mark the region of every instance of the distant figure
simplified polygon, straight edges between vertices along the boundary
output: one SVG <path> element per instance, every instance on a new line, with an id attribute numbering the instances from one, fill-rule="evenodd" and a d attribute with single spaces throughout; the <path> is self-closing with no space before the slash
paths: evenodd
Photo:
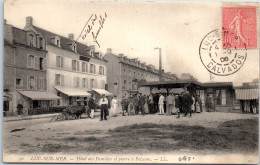
<path id="1" fill-rule="evenodd" d="M 182 99 L 183 105 L 183 109 L 185 113 L 184 115 L 186 118 L 188 112 L 189 114 L 190 112 L 190 118 L 192 114 L 191 110 L 192 100 L 192 99 L 188 91 L 186 91 L 183 95 Z"/>
<path id="2" fill-rule="evenodd" d="M 210 112 L 212 101 L 211 103 L 211 98 L 209 94 L 208 93 L 206 100 L 206 111 L 209 112 Z"/>
<path id="3" fill-rule="evenodd" d="M 191 101 L 191 111 L 194 115 L 195 111 L 195 97 L 193 96 L 191 96 L 192 100 Z"/>
<path id="4" fill-rule="evenodd" d="M 135 114 L 137 115 L 139 110 L 139 98 L 137 94 L 136 94 L 133 99 L 134 106 L 135 110 Z"/>
<path id="5" fill-rule="evenodd" d="M 88 103 L 90 111 L 91 111 L 90 114 L 91 119 L 95 118 L 94 117 L 94 113 L 96 106 L 95 101 L 93 97 L 93 93 L 90 98 Z"/>
<path id="6" fill-rule="evenodd" d="M 175 98 L 175 107 L 177 111 L 178 116 L 176 117 L 179 118 L 180 118 L 180 98 L 179 100 L 180 96 L 177 95 Z"/>
<path id="7" fill-rule="evenodd" d="M 122 114 L 124 117 L 127 113 L 128 103 L 129 105 L 128 100 L 124 95 L 121 102 L 122 107 L 122 111 L 124 112 Z"/>
<path id="8" fill-rule="evenodd" d="M 143 116 L 145 114 L 144 110 L 145 106 L 144 108 L 145 104 L 145 99 L 146 101 L 145 96 L 146 95 L 141 95 L 140 93 L 139 102 L 139 110 Z"/>
<path id="9" fill-rule="evenodd" d="M 148 104 L 149 112 L 150 114 L 154 114 L 154 104 L 153 97 L 152 93 L 151 93 L 148 98 Z"/>
<path id="10" fill-rule="evenodd" d="M 159 97 L 158 92 L 156 95 L 155 93 L 153 97 L 154 105 L 154 113 L 157 113 L 159 110 L 158 101 L 159 103 Z"/>
<path id="11" fill-rule="evenodd" d="M 196 100 L 196 112 L 198 113 L 202 112 L 202 102 L 199 96 L 200 95 L 196 95 L 195 102 Z"/>
<path id="12" fill-rule="evenodd" d="M 171 94 L 169 94 L 166 98 L 166 102 L 167 106 L 166 107 L 166 115 L 171 116 L 171 113 L 173 109 L 174 103 L 174 96 Z"/>
<path id="13" fill-rule="evenodd" d="M 117 111 L 118 104 L 117 97 L 118 96 L 114 96 L 114 97 L 111 102 L 110 116 L 116 117 L 118 112 Z"/>
<path id="14" fill-rule="evenodd" d="M 159 115 L 164 115 L 164 102 L 165 98 L 160 92 L 159 103 L 158 101 L 159 111 Z"/>
<path id="15" fill-rule="evenodd" d="M 148 100 L 148 96 L 144 95 L 145 102 L 144 106 L 144 110 L 145 114 L 149 114 Z"/>
<path id="16" fill-rule="evenodd" d="M 20 102 L 17 106 L 17 111 L 19 116 L 21 116 L 23 108 L 24 108 L 22 104 Z"/>
<path id="17" fill-rule="evenodd" d="M 99 101 L 99 105 L 101 109 L 100 120 L 101 121 L 102 121 L 104 117 L 104 120 L 107 120 L 107 113 L 108 109 L 107 111 L 108 107 L 108 101 L 104 94 L 103 94 L 101 99 Z"/>
<path id="18" fill-rule="evenodd" d="M 128 114 L 131 115 L 135 115 L 135 106 L 133 102 L 133 98 L 131 99 L 130 100 L 128 106 Z"/>

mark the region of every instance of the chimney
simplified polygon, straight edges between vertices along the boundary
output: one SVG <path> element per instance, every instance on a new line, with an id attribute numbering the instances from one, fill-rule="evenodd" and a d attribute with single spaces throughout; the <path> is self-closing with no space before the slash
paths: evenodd
<path id="1" fill-rule="evenodd" d="M 110 54 L 112 53 L 112 49 L 111 48 L 107 48 L 107 53 Z"/>
<path id="2" fill-rule="evenodd" d="M 7 20 L 5 18 L 4 20 L 4 25 L 8 24 L 7 23 Z"/>
<path id="3" fill-rule="evenodd" d="M 28 26 L 32 26 L 33 24 L 33 18 L 31 16 L 27 16 L 29 17 L 26 17 L 26 24 L 27 28 Z"/>
<path id="4" fill-rule="evenodd" d="M 74 40 L 74 35 L 75 34 L 71 33 L 69 35 L 68 33 L 68 37 L 70 40 Z"/>
<path id="5" fill-rule="evenodd" d="M 119 54 L 119 57 L 123 58 L 124 56 L 124 54 Z"/>
<path id="6" fill-rule="evenodd" d="M 95 52 L 95 45 L 91 45 L 89 46 L 90 50 L 91 51 Z"/>

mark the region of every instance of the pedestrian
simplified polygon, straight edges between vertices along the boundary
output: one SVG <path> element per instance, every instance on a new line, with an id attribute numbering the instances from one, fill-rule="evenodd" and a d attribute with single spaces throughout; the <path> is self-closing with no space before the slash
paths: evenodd
<path id="1" fill-rule="evenodd" d="M 154 113 L 157 113 L 159 110 L 158 101 L 159 103 L 159 95 L 157 92 L 156 95 L 155 93 L 153 97 L 154 105 Z"/>
<path id="2" fill-rule="evenodd" d="M 107 120 L 107 115 L 108 101 L 106 97 L 105 98 L 105 94 L 102 94 L 102 96 L 100 100 L 99 101 L 99 105 L 101 109 L 100 120 L 101 122 L 103 119 L 104 117 L 104 120 Z"/>
<path id="3" fill-rule="evenodd" d="M 150 114 L 154 114 L 154 107 L 153 94 L 151 93 L 148 98 L 148 104 L 149 112 Z"/>
<path id="4" fill-rule="evenodd" d="M 145 100 L 144 109 L 145 114 L 149 114 L 148 100 L 148 96 L 144 95 Z"/>
<path id="5" fill-rule="evenodd" d="M 198 113 L 202 112 L 202 103 L 200 98 L 199 95 L 196 95 L 196 100 L 195 98 L 196 104 L 196 112 Z"/>
<path id="6" fill-rule="evenodd" d="M 128 100 L 124 95 L 121 101 L 122 109 L 122 116 L 125 116 L 127 113 L 128 104 Z"/>
<path id="7" fill-rule="evenodd" d="M 211 104 L 211 98 L 209 94 L 208 93 L 206 100 L 206 111 L 209 112 L 210 112 L 211 106 L 212 102 Z"/>
<path id="8" fill-rule="evenodd" d="M 133 98 L 130 98 L 128 106 L 128 114 L 131 115 L 135 115 L 135 106 L 133 102 Z"/>
<path id="9" fill-rule="evenodd" d="M 164 115 L 164 102 L 165 98 L 160 92 L 159 103 L 158 101 L 159 111 L 159 115 Z"/>
<path id="10" fill-rule="evenodd" d="M 194 115 L 195 111 L 195 97 L 193 96 L 190 97 L 192 98 L 191 105 L 191 111 Z"/>
<path id="11" fill-rule="evenodd" d="M 137 94 L 136 94 L 133 99 L 133 102 L 135 110 L 135 114 L 137 115 L 139 110 L 139 98 Z"/>
<path id="12" fill-rule="evenodd" d="M 177 95 L 175 98 L 175 107 L 177 111 L 178 116 L 176 117 L 179 118 L 180 118 L 180 98 L 179 100 L 180 96 Z"/>
<path id="13" fill-rule="evenodd" d="M 89 99 L 88 104 L 90 111 L 90 116 L 92 120 L 94 117 L 94 113 L 96 106 L 95 101 L 93 95 L 93 93 Z"/>
<path id="14" fill-rule="evenodd" d="M 183 94 L 182 101 L 183 105 L 183 109 L 185 113 L 184 115 L 186 118 L 188 112 L 189 114 L 190 112 L 190 118 L 191 116 L 192 112 L 191 114 L 191 109 L 192 99 L 188 91 L 187 91 Z"/>
<path id="15" fill-rule="evenodd" d="M 169 94 L 166 98 L 166 106 L 167 104 L 166 109 L 166 114 L 167 116 L 171 116 L 171 113 L 173 108 L 174 100 L 174 96 L 173 98 L 172 94 Z"/>
<path id="16" fill-rule="evenodd" d="M 17 112 L 19 117 L 21 117 L 22 111 L 24 107 L 23 107 L 22 103 L 19 103 L 17 106 Z"/>
<path id="17" fill-rule="evenodd" d="M 118 105 L 117 96 L 115 95 L 111 102 L 110 116 L 116 117 L 118 113 L 118 109 L 117 111 Z"/>
<path id="18" fill-rule="evenodd" d="M 139 96 L 139 113 L 141 113 L 141 115 L 144 115 L 144 111 L 145 99 L 145 94 L 144 97 L 141 93 Z"/>

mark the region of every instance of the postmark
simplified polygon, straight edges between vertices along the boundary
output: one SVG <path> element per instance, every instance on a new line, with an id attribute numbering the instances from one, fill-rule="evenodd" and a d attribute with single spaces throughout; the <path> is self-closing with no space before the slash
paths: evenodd
<path id="1" fill-rule="evenodd" d="M 223 76 L 227 76 L 235 73 L 242 67 L 246 60 L 247 55 L 246 48 L 247 47 L 243 47 L 243 50 L 237 49 L 233 49 L 230 45 L 232 44 L 228 42 L 223 44 L 221 30 L 217 29 L 208 33 L 202 40 L 199 48 L 199 52 L 201 61 L 207 70 L 212 73 L 216 75 Z M 224 50 L 223 46 L 227 47 Z"/>
<path id="2" fill-rule="evenodd" d="M 255 6 L 241 6 L 239 7 L 222 7 L 222 25 L 224 30 L 222 34 L 223 40 L 223 47 L 229 49 L 245 49 L 243 48 L 252 49 L 257 49 L 258 47 L 258 40 L 257 35 L 258 37 L 257 26 L 257 7 Z"/>

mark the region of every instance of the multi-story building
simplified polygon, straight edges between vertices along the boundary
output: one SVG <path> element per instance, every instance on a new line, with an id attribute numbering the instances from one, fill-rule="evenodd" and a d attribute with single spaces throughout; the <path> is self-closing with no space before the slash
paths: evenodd
<path id="1" fill-rule="evenodd" d="M 88 46 L 74 40 L 74 35 L 69 33 L 68 37 L 64 37 L 33 25 L 33 17 L 26 17 L 26 23 L 25 30 L 30 30 L 45 37 L 47 54 L 47 90 L 52 92 L 56 94 L 61 97 L 61 100 L 56 102 L 58 105 L 62 105 L 83 104 L 89 95 L 88 91 L 96 88 L 104 90 L 107 79 L 106 69 L 106 65 L 107 61 L 102 58 L 102 54 L 98 52 L 95 52 L 95 46 Z"/>
<path id="2" fill-rule="evenodd" d="M 4 73 L 4 103 L 3 101 L 5 115 L 17 115 L 17 110 L 16 108 L 18 104 L 22 104 L 24 108 L 23 111 L 26 114 L 29 108 L 45 107 L 51 104 L 52 100 L 58 99 L 60 98 L 50 92 L 46 92 L 46 49 L 45 38 L 40 34 L 36 33 L 33 31 L 25 31 L 8 24 L 7 25 L 5 19 L 4 28 L 4 65 L 3 69 Z"/>
<path id="3" fill-rule="evenodd" d="M 157 69 L 152 65 L 148 65 L 144 62 L 140 62 L 137 57 L 133 59 L 129 58 L 123 54 L 116 55 L 111 52 L 113 51 L 109 48 L 106 53 L 104 57 L 108 62 L 107 66 L 108 72 L 108 91 L 118 96 L 119 100 L 124 96 L 129 97 L 129 95 L 133 92 L 138 92 L 139 84 L 139 82 L 146 82 L 159 81 L 159 70 Z M 175 80 L 177 76 L 167 73 L 163 73 L 162 77 L 166 80 Z"/>

